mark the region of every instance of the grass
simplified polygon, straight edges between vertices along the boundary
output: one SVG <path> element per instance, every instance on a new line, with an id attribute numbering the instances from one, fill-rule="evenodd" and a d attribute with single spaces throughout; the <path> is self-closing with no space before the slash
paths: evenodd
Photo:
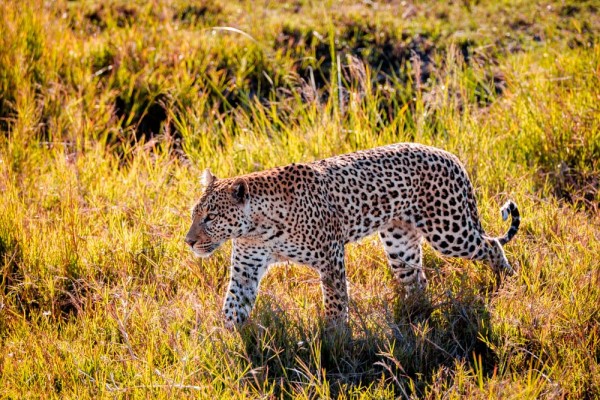
<path id="1" fill-rule="evenodd" d="M 600 11 L 594 2 L 389 2 L 202 2 L 192 5 L 183 1 L 124 2 L 10 1 L 0 4 L 0 228 L 0 396 L 8 398 L 37 397 L 366 398 L 596 398 L 600 396 L 600 194 L 600 45 Z M 484 227 L 495 236 L 506 230 L 497 210 L 508 197 L 517 201 L 523 217 L 521 230 L 505 251 L 520 273 L 494 288 L 494 275 L 482 264 L 443 257 L 426 247 L 425 264 L 431 284 L 425 300 L 409 303 L 402 300 L 375 237 L 348 246 L 347 262 L 351 296 L 351 339 L 324 337 L 318 275 L 304 266 L 280 265 L 266 275 L 252 319 L 241 332 L 225 331 L 219 313 L 228 277 L 228 244 L 209 260 L 194 259 L 183 243 L 191 207 L 200 194 L 199 172 L 207 166 L 221 177 L 402 141 L 413 141 L 440 146 L 460 156 L 474 181 Z"/>

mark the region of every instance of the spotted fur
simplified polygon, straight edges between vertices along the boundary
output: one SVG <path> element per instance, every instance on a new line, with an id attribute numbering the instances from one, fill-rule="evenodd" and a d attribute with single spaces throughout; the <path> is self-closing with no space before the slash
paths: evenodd
<path id="1" fill-rule="evenodd" d="M 225 241 L 232 238 L 231 275 L 224 305 L 226 324 L 231 327 L 243 324 L 251 312 L 261 279 L 271 264 L 288 260 L 314 267 L 320 273 L 326 317 L 331 324 L 343 323 L 347 320 L 348 294 L 344 261 L 344 245 L 378 231 L 395 278 L 410 292 L 426 288 L 427 281 L 422 266 L 422 241 L 426 240 L 443 255 L 486 261 L 495 271 L 513 272 L 502 248 L 517 232 L 520 220 L 518 209 L 511 200 L 502 207 L 502 218 L 512 217 L 512 225 L 504 236 L 497 238 L 487 236 L 481 227 L 472 186 L 464 168 L 454 155 L 439 149 L 417 144 L 401 143 L 338 156 L 311 163 L 289 165 L 234 178 L 218 179 L 207 170 L 204 175 L 205 190 L 193 211 L 193 222 L 185 240 L 197 255 L 207 257 Z"/>

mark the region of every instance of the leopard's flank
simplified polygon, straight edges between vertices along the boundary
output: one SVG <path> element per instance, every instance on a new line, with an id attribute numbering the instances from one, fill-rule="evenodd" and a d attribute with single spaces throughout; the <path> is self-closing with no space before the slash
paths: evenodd
<path id="1" fill-rule="evenodd" d="M 515 202 L 509 201 L 502 207 L 502 218 L 512 217 L 512 225 L 504 236 L 497 238 L 487 236 L 481 226 L 472 185 L 463 166 L 455 156 L 443 150 L 418 144 L 401 143 L 338 156 L 310 163 L 289 165 L 233 178 L 218 179 L 208 170 L 204 171 L 205 190 L 192 213 L 193 222 L 185 240 L 197 255 L 207 257 L 226 241 L 232 238 L 231 276 L 224 304 L 224 315 L 228 327 L 241 326 L 247 319 L 254 304 L 261 279 L 271 264 L 288 260 L 313 267 L 320 273 L 326 318 L 333 325 L 346 322 L 348 315 L 348 294 L 344 261 L 344 246 L 375 232 L 379 233 L 395 278 L 410 292 L 425 289 L 427 282 L 423 269 L 421 245 L 424 239 L 443 255 L 484 261 L 497 272 L 513 273 L 502 248 L 518 231 L 520 219 Z"/>

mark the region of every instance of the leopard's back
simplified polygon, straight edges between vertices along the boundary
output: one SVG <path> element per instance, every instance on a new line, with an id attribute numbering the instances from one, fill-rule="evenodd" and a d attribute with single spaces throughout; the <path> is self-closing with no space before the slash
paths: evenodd
<path id="1" fill-rule="evenodd" d="M 439 149 L 417 144 L 402 143 L 348 154 L 323 160 L 315 163 L 322 169 L 328 189 L 329 199 L 336 209 L 341 220 L 347 241 L 354 241 L 377 230 L 393 221 L 400 220 L 420 230 L 425 234 L 439 226 L 451 228 L 455 218 L 466 226 L 481 231 L 472 185 L 462 165 L 455 156 Z"/>

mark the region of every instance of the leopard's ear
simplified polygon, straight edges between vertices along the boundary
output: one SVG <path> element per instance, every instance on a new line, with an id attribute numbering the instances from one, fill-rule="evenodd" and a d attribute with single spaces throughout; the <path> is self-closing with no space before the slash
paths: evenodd
<path id="1" fill-rule="evenodd" d="M 245 203 L 249 196 L 248 191 L 248 185 L 246 180 L 242 178 L 238 178 L 231 184 L 231 192 L 232 198 L 235 204 L 241 204 Z"/>
<path id="2" fill-rule="evenodd" d="M 212 185 L 217 179 L 217 177 L 212 174 L 209 168 L 206 168 L 203 172 L 201 179 L 201 185 L 206 188 Z"/>

